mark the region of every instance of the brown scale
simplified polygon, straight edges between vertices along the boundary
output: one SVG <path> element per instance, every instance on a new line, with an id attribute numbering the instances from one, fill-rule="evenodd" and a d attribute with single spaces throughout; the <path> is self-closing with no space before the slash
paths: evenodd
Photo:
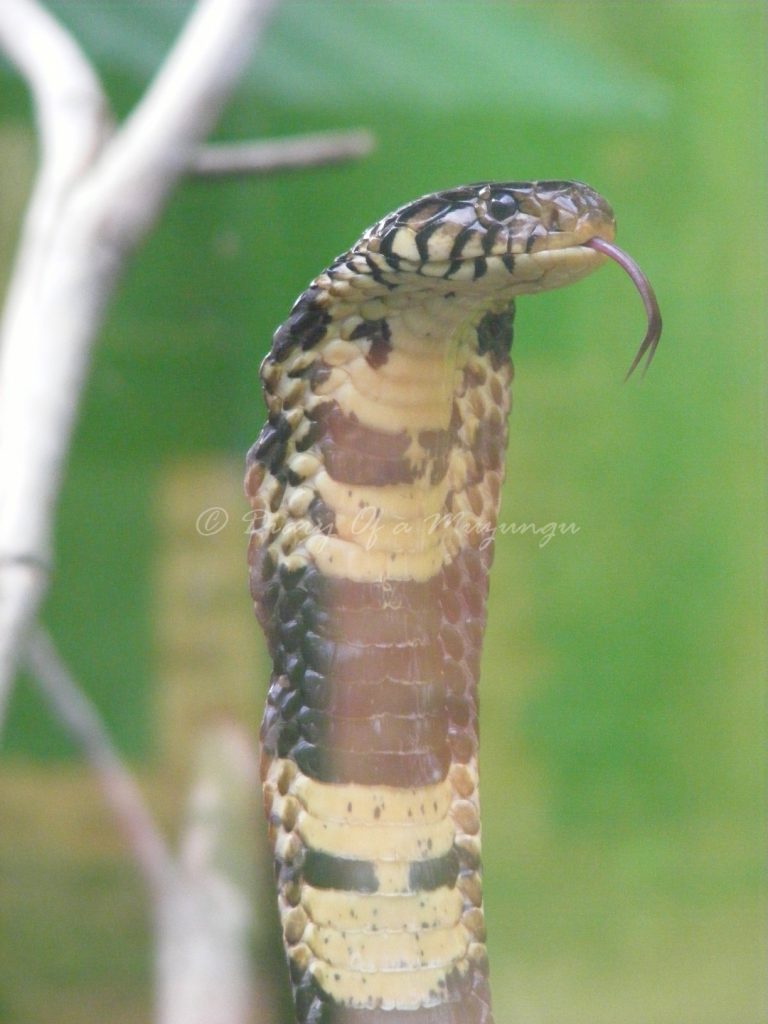
<path id="1" fill-rule="evenodd" d="M 317 406 L 310 415 L 317 426 L 315 436 L 327 471 L 333 479 L 354 485 L 370 485 L 379 486 L 401 483 L 411 483 L 427 476 L 433 485 L 443 479 L 447 470 L 448 458 L 454 439 L 451 430 L 420 431 L 416 439 L 424 454 L 421 459 L 409 459 L 404 456 L 413 441 L 406 431 L 394 434 L 381 432 L 362 425 L 353 414 L 346 415 L 334 400 Z"/>

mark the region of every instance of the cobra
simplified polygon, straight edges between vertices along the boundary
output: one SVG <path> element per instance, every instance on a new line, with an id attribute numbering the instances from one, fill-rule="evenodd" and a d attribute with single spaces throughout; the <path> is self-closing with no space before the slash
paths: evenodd
<path id="1" fill-rule="evenodd" d="M 264 802 L 275 859 L 279 909 L 298 1022 L 307 1024 L 491 1024 L 491 1014 L 481 885 L 477 689 L 493 543 L 504 470 L 514 298 L 577 281 L 612 256 L 632 274 L 648 309 L 648 330 L 630 370 L 653 355 L 662 326 L 652 290 L 634 263 L 613 245 L 614 217 L 606 200 L 580 182 L 473 184 L 421 197 L 379 221 L 311 283 L 276 334 L 261 371 L 269 417 L 248 457 L 246 489 L 253 511 L 249 574 L 256 608 L 274 663 L 261 735 Z"/>

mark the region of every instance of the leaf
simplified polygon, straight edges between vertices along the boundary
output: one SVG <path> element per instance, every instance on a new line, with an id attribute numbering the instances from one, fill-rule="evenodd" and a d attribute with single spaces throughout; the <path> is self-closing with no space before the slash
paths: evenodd
<path id="1" fill-rule="evenodd" d="M 515 124 L 554 114 L 571 120 L 636 118 L 653 120 L 664 116 L 670 100 L 664 82 L 643 69 L 628 67 L 601 47 L 574 40 L 564 21 L 562 31 L 553 31 L 553 7 L 541 12 L 508 2 L 396 3 L 386 0 L 314 0 L 310 2 L 287 0 L 277 9 L 241 87 L 241 95 L 262 97 L 274 105 L 332 114 L 339 122 L 396 108 L 432 114 L 499 111 L 501 131 L 513 133 Z M 57 0 L 49 6 L 69 26 L 100 69 L 125 72 L 143 82 L 158 67 L 193 5 L 187 0 L 161 0 L 102 4 Z"/>

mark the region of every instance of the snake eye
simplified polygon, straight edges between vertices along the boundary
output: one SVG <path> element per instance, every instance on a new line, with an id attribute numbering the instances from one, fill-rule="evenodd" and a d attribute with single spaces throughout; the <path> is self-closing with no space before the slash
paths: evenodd
<path id="1" fill-rule="evenodd" d="M 503 194 L 491 199 L 488 205 L 488 212 L 493 219 L 500 222 L 507 220 L 517 212 L 519 207 L 518 202 L 513 195 Z"/>

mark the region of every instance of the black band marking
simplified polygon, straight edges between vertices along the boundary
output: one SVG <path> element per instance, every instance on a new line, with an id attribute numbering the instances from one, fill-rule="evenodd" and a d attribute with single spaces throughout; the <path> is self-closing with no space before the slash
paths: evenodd
<path id="1" fill-rule="evenodd" d="M 459 873 L 459 857 L 454 847 L 448 853 L 440 857 L 412 863 L 409 870 L 409 888 L 414 892 L 432 891 L 443 886 L 454 887 Z"/>
<path id="2" fill-rule="evenodd" d="M 477 326 L 478 350 L 481 355 L 489 354 L 495 371 L 508 359 L 513 337 L 514 304 L 507 309 L 500 313 L 487 312 Z"/>
<path id="3" fill-rule="evenodd" d="M 378 884 L 373 863 L 368 861 L 340 858 L 324 852 L 308 849 L 306 852 L 303 869 L 305 882 L 316 888 L 373 893 L 378 890 Z"/>

